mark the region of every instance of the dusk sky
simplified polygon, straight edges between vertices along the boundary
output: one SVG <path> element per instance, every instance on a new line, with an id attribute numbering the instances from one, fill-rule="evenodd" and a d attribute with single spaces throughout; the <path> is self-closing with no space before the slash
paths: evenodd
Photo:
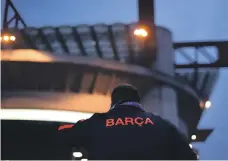
<path id="1" fill-rule="evenodd" d="M 24 19 L 28 26 L 35 26 L 33 27 L 44 26 L 74 25 L 81 24 L 110 23 L 121 22 L 128 23 L 137 21 L 138 17 L 137 2 L 136 0 L 14 0 L 13 2 Z M 172 31 L 173 35 L 173 40 L 176 42 L 185 41 L 228 40 L 228 0 L 156 0 L 156 24 L 162 26 L 166 27 Z M 218 80 L 211 96 L 212 107 L 204 112 L 203 116 L 200 123 L 199 128 L 214 128 L 215 130 L 205 143 L 199 143 L 193 145 L 200 150 L 201 159 L 228 159 L 228 116 L 227 118 L 228 110 L 228 87 L 227 83 L 228 79 L 228 70 L 224 68 L 220 72 Z M 1 1 L 2 6 L 5 3 Z"/>

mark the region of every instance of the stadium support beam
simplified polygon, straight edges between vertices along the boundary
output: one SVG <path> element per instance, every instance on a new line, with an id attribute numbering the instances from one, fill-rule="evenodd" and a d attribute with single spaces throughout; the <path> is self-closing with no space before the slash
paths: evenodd
<path id="1" fill-rule="evenodd" d="M 11 1 L 12 0 L 6 0 L 5 3 L 4 13 L 3 24 L 3 28 L 6 29 L 10 28 L 11 27 L 15 28 L 19 28 L 19 24 L 21 23 L 23 27 L 26 27 L 27 26 L 17 10 L 14 5 Z M 9 14 L 9 9 L 11 8 L 13 12 L 13 16 L 11 17 L 10 18 L 11 14 Z M 14 25 L 13 23 L 14 21 Z"/>
<path id="2" fill-rule="evenodd" d="M 60 43 L 65 53 L 69 54 L 69 49 L 66 44 L 66 40 L 64 40 L 64 38 L 62 34 L 61 33 L 59 28 L 55 28 L 55 30 L 56 36 Z"/>
<path id="3" fill-rule="evenodd" d="M 148 20 L 151 22 L 148 22 L 154 24 L 154 0 L 138 0 L 138 5 L 139 15 L 138 13 L 139 17 L 139 21 L 148 21 Z"/>
<path id="4" fill-rule="evenodd" d="M 127 33 L 126 36 L 127 42 L 126 40 L 128 49 L 129 57 L 129 62 L 131 63 L 135 63 L 135 55 L 136 55 L 134 50 L 132 48 L 132 39 L 130 33 L 129 25 L 125 25 L 125 32 Z"/>
<path id="5" fill-rule="evenodd" d="M 114 55 L 115 60 L 120 60 L 117 49 L 114 37 L 112 29 L 112 26 L 109 25 L 108 28 L 108 34 L 109 38 L 112 48 Z"/>
<path id="6" fill-rule="evenodd" d="M 38 33 L 41 38 L 41 39 L 48 49 L 49 51 L 53 52 L 54 51 L 53 48 L 49 42 L 47 38 L 47 35 L 46 37 L 42 29 L 38 29 Z"/>
<path id="7" fill-rule="evenodd" d="M 77 43 L 81 53 L 83 56 L 87 56 L 88 55 L 84 47 L 81 39 L 76 27 L 72 27 L 72 31 L 73 37 L 76 43 Z"/>
<path id="8" fill-rule="evenodd" d="M 197 137 L 195 139 L 189 138 L 190 140 L 188 141 L 193 142 L 205 142 L 210 135 L 213 131 L 213 129 L 197 129 L 195 133 L 193 134 Z"/>
<path id="9" fill-rule="evenodd" d="M 156 48 L 156 32 L 154 22 L 154 0 L 138 0 L 138 9 L 139 25 L 146 29 L 148 33 L 148 35 L 143 43 L 142 54 L 140 55 L 142 58 L 142 60 L 138 63 L 140 64 L 149 67 L 151 67 L 152 63 L 155 58 Z"/>
<path id="10" fill-rule="evenodd" d="M 176 69 L 185 69 L 200 68 L 205 68 L 203 69 L 208 68 L 226 68 L 228 67 L 228 63 L 224 63 L 216 62 L 217 63 L 212 63 L 208 64 L 204 63 L 206 64 L 181 64 L 175 65 Z"/>
<path id="11" fill-rule="evenodd" d="M 94 42 L 95 42 L 95 47 L 98 55 L 101 59 L 103 56 L 103 54 L 100 48 L 99 41 L 99 40 L 96 33 L 94 26 L 91 26 L 90 28 L 91 36 Z"/>
<path id="12" fill-rule="evenodd" d="M 179 52 L 175 52 L 177 56 L 178 53 L 186 58 L 186 54 L 192 55 L 193 53 L 193 59 L 189 60 L 189 58 L 187 58 L 188 62 L 183 64 L 177 64 L 176 62 L 175 67 L 177 69 L 183 69 L 187 68 L 190 69 L 209 68 L 217 68 L 228 67 L 228 41 L 211 41 L 207 42 L 190 42 L 174 43 L 173 45 L 175 50 Z M 200 60 L 198 58 L 201 56 L 205 57 L 207 61 L 203 63 L 198 61 Z M 191 48 L 195 50 L 195 52 L 184 52 L 184 49 L 189 49 L 187 48 Z M 217 52 L 213 51 L 215 50 L 210 50 L 210 47 L 213 47 Z"/>

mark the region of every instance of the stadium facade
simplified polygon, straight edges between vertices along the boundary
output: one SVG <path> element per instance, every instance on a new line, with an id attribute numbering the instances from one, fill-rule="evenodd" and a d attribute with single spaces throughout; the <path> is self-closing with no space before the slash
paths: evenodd
<path id="1" fill-rule="evenodd" d="M 78 110 L 84 112 L 104 112 L 108 110 L 110 102 L 110 93 L 112 88 L 121 83 L 129 83 L 133 84 L 138 88 L 143 99 L 142 101 L 147 111 L 156 113 L 169 120 L 175 125 L 181 129 L 185 134 L 190 135 L 193 131 L 188 132 L 186 131 L 193 121 L 188 123 L 184 117 L 180 118 L 181 114 L 178 105 L 178 97 L 178 92 L 184 93 L 187 97 L 196 103 L 191 106 L 196 106 L 200 109 L 200 101 L 202 101 L 198 90 L 193 88 L 187 83 L 176 77 L 175 69 L 173 64 L 174 54 L 171 33 L 167 29 L 160 27 L 156 27 L 157 35 L 156 39 L 157 45 L 156 59 L 153 55 L 150 68 L 128 61 L 138 62 L 145 58 L 140 55 L 142 50 L 137 43 L 137 39 L 128 46 L 127 41 L 123 35 L 128 35 L 132 33 L 135 25 L 116 24 L 111 26 L 115 39 L 118 44 L 115 49 L 111 47 L 111 43 L 109 39 L 109 25 L 94 25 L 93 27 L 99 37 L 96 42 L 90 35 L 91 26 L 83 26 L 83 32 L 79 32 L 84 49 L 89 51 L 83 56 L 77 42 L 72 41 L 73 37 L 71 32 L 77 28 L 68 27 L 35 29 L 37 28 L 26 28 L 22 30 L 14 30 L 10 31 L 11 34 L 16 35 L 18 39 L 23 41 L 17 42 L 16 49 L 2 50 L 3 80 L 2 92 L 3 100 L 3 107 L 16 108 L 22 107 L 27 108 L 72 110 Z M 69 51 L 76 51 L 74 52 L 65 52 L 62 43 L 56 37 L 56 29 L 60 30 L 65 43 Z M 31 41 L 36 48 L 34 49 L 26 44 L 27 39 L 22 39 L 22 33 L 27 33 L 27 37 L 33 40 Z M 45 36 L 46 42 L 51 42 L 48 45 L 41 40 L 40 30 L 44 33 L 49 33 Z M 96 44 L 99 44 L 99 50 L 102 51 L 102 57 L 97 53 Z M 118 51 L 118 59 L 115 60 L 114 50 Z M 133 29 L 126 33 L 125 27 Z M 51 46 L 56 49 L 49 50 L 46 46 Z M 130 51 L 134 52 L 134 57 L 129 57 L 133 55 Z M 44 98 L 40 100 L 40 94 Z"/>
<path id="2" fill-rule="evenodd" d="M 218 74 L 217 70 L 198 70 L 196 62 L 188 64 L 175 64 L 175 58 L 178 51 L 183 54 L 182 49 L 188 47 L 192 47 L 195 51 L 208 46 L 212 46 L 218 49 L 218 54 L 223 55 L 227 42 L 217 42 L 173 43 L 172 34 L 168 29 L 143 22 L 149 14 L 141 14 L 141 18 L 139 22 L 132 24 L 125 24 L 117 23 L 109 25 L 103 24 L 97 24 L 92 26 L 86 25 L 51 27 L 33 28 L 25 26 L 23 29 L 5 27 L 2 31 L 1 43 L 2 85 L 2 124 L 5 132 L 3 136 L 9 139 L 24 135 L 28 135 L 37 136 L 35 132 L 24 130 L 34 126 L 41 131 L 50 132 L 38 136 L 51 144 L 53 143 L 53 130 L 60 124 L 64 122 L 74 122 L 81 118 L 85 118 L 96 112 L 105 112 L 109 109 L 110 103 L 110 94 L 112 89 L 117 85 L 123 83 L 128 83 L 132 84 L 138 88 L 146 111 L 155 113 L 170 121 L 182 131 L 190 141 L 205 141 L 207 137 L 212 131 L 212 129 L 199 130 L 197 127 L 202 113 L 209 98 Z M 17 121 L 25 118 L 16 115 L 27 113 L 24 110 L 38 110 L 35 116 L 25 117 L 30 120 L 34 120 L 38 119 L 38 111 L 60 111 L 63 113 L 59 114 L 55 113 L 59 118 L 63 118 L 64 113 L 62 111 L 66 111 L 70 112 L 74 119 L 50 119 L 52 114 L 46 115 L 39 113 L 44 117 L 38 121 Z M 136 29 L 146 26 L 145 30 L 149 32 L 147 37 L 139 37 L 134 33 Z M 16 147 L 28 141 L 26 137 L 10 143 Z M 16 37 L 16 41 L 9 42 L 3 41 L 12 34 Z M 76 115 L 75 111 L 83 112 L 90 115 Z M 210 64 L 217 64 L 221 61 L 220 57 Z M 8 0 L 6 5 L 13 6 L 12 2 Z M 185 70 L 185 68 L 191 68 L 195 70 Z M 21 134 L 17 136 L 13 136 L 13 133 Z M 49 120 L 53 122 L 45 122 Z M 194 140 L 191 136 L 195 136 Z M 37 143 L 42 147 L 41 143 Z"/>

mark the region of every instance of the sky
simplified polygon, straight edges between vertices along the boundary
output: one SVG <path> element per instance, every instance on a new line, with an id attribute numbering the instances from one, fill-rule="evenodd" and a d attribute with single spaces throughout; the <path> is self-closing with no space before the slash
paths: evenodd
<path id="1" fill-rule="evenodd" d="M 128 23 L 137 21 L 138 17 L 137 0 L 14 0 L 13 2 L 24 19 L 28 26 L 35 26 L 33 27 L 46 26 L 72 25 L 83 24 L 108 23 L 121 22 Z M 155 14 L 156 24 L 167 28 L 172 31 L 173 40 L 176 42 L 187 41 L 222 40 L 228 40 L 228 12 L 227 8 L 228 4 L 228 0 L 156 0 L 156 12 Z M 211 96 L 212 107 L 204 112 L 198 128 L 214 128 L 215 130 L 205 143 L 198 143 L 193 145 L 200 150 L 201 159 L 228 159 L 228 155 L 227 151 L 228 147 L 228 116 L 227 118 L 228 110 L 228 94 L 227 96 L 228 87 L 227 83 L 228 77 L 228 70 L 224 68 L 219 71 L 220 73 L 218 80 Z M 5 1 L 1 1 L 2 6 Z"/>

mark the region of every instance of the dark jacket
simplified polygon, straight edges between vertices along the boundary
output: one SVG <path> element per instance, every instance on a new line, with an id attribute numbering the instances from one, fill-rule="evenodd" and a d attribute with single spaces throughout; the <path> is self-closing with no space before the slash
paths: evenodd
<path id="1" fill-rule="evenodd" d="M 123 106 L 119 105 L 105 114 L 94 114 L 91 118 L 77 123 L 64 129 L 60 128 L 59 133 L 63 142 L 68 146 L 86 149 L 83 153 L 87 153 L 85 157 L 92 160 L 164 160 L 197 160 L 196 155 L 190 147 L 188 142 L 174 126 L 160 117 L 146 112 L 138 107 L 130 106 Z"/>

